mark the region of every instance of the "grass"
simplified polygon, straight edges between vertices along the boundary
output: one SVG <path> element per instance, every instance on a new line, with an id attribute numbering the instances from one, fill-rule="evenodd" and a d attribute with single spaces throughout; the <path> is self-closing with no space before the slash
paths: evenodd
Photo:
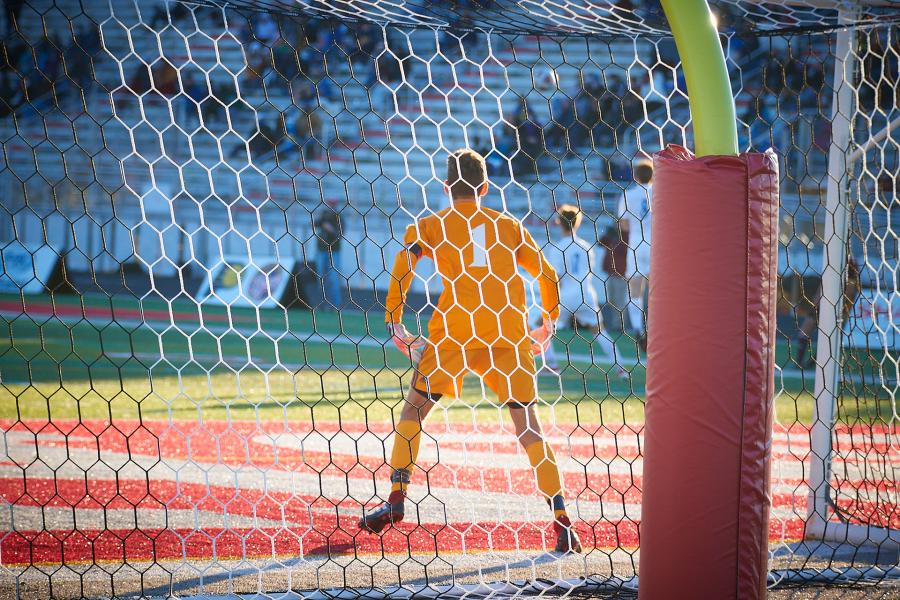
<path id="1" fill-rule="evenodd" d="M 56 297 L 58 318 L 47 314 L 46 298 L 30 298 L 24 308 L 13 308 L 19 297 L 0 297 L 6 317 L 0 317 L 0 410 L 1 419 L 156 419 L 195 420 L 244 419 L 304 421 L 339 420 L 354 422 L 390 420 L 410 382 L 410 363 L 384 340 L 382 314 L 357 311 L 320 312 L 238 309 L 227 312 L 222 308 L 177 301 L 93 298 L 83 306 L 79 297 Z M 561 378 L 539 378 L 542 420 L 616 426 L 643 422 L 645 369 L 641 363 L 634 365 L 630 382 L 607 377 L 608 363 L 583 360 L 591 351 L 590 341 L 568 332 L 557 339 L 558 351 L 568 350 L 576 357 Z M 503 412 L 483 394 L 477 379 L 469 376 L 462 399 L 441 401 L 441 417 L 451 421 L 496 422 Z M 812 422 L 811 371 L 806 379 L 785 379 L 786 387 L 776 398 L 776 419 L 783 424 Z M 867 388 L 850 391 L 854 399 L 839 416 L 847 420 L 880 418 L 890 405 Z M 616 340 L 619 356 L 634 362 L 639 355 L 627 335 Z M 781 365 L 790 366 L 788 344 L 779 342 L 777 359 Z M 78 316 L 86 307 L 90 317 Z"/>

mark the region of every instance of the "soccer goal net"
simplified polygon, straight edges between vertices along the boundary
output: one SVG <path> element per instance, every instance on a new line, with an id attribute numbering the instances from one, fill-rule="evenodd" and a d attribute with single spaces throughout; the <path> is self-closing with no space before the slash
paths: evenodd
<path id="1" fill-rule="evenodd" d="M 0 509 L 0 587 L 3 595 L 58 597 L 175 596 L 257 593 L 484 596 L 624 593 L 638 589 L 645 379 L 652 184 L 636 182 L 645 158 L 669 144 L 693 144 L 686 85 L 664 15 L 656 2 L 280 0 L 214 2 L 26 0 L 4 3 L 0 52 Z M 771 444 L 770 583 L 884 581 L 898 577 L 900 313 L 898 291 L 899 11 L 878 2 L 724 0 L 712 3 L 732 80 L 742 150 L 776 149 L 781 175 L 775 428 Z M 484 156 L 489 182 L 482 204 L 517 219 L 563 278 L 556 336 L 536 358 L 537 413 L 555 458 L 534 461 L 496 389 L 512 379 L 493 354 L 479 372 L 434 403 L 419 435 L 403 521 L 373 535 L 358 523 L 400 484 L 391 449 L 399 439 L 413 445 L 400 414 L 417 366 L 395 348 L 383 323 L 395 254 L 417 254 L 406 228 L 450 206 L 444 187 L 449 153 L 467 146 Z M 405 298 L 408 330 L 424 334 L 448 275 L 437 262 L 420 260 Z M 559 553 L 542 477 L 546 461 L 555 463 L 582 553 Z M 540 281 L 525 276 L 530 327 L 541 320 Z M 485 233 L 474 228 L 471 265 L 486 260 Z M 702 527 L 704 506 L 688 517 Z"/>

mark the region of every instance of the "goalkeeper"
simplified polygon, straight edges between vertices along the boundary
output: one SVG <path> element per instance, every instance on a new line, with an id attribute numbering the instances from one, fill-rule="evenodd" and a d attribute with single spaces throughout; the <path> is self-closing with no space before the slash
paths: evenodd
<path id="1" fill-rule="evenodd" d="M 479 205 L 488 188 L 486 165 L 482 155 L 464 148 L 449 155 L 446 189 L 452 200 L 450 207 L 417 221 L 406 230 L 403 249 L 396 258 L 386 299 L 388 331 L 397 347 L 419 364 L 398 422 L 391 457 L 391 492 L 387 502 L 362 517 L 359 528 L 374 533 L 404 518 L 406 496 L 419 448 L 423 420 L 442 396 L 459 397 L 466 373 L 476 373 L 508 408 L 518 438 L 536 472 L 538 488 L 553 511 L 557 552 L 581 551 L 581 545 L 566 511 L 560 474 L 552 448 L 544 440 L 536 409 L 537 394 L 534 355 L 549 342 L 559 311 L 558 276 L 523 225 L 511 217 Z M 430 321 L 427 341 L 410 333 L 402 323 L 404 303 L 417 262 L 425 256 L 433 260 L 445 286 Z M 542 327 L 528 335 L 525 284 L 517 269 L 522 267 L 539 281 L 544 314 Z"/>

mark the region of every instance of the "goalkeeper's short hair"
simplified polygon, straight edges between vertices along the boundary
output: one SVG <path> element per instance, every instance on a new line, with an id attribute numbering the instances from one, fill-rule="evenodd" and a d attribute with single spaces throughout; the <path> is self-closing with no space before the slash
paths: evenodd
<path id="1" fill-rule="evenodd" d="M 447 184 L 452 198 L 459 198 L 478 197 L 480 188 L 487 182 L 487 170 L 485 160 L 478 152 L 467 148 L 462 148 L 453 152 L 448 156 L 447 165 Z"/>

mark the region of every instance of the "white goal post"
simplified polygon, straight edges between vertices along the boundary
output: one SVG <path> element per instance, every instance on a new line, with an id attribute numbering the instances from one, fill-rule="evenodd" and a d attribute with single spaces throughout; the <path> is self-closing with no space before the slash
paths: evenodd
<path id="1" fill-rule="evenodd" d="M 845 341 L 844 288 L 847 277 L 848 253 L 851 243 L 850 234 L 853 205 L 862 201 L 861 194 L 853 194 L 852 190 L 860 190 L 861 186 L 851 186 L 851 178 L 857 177 L 859 163 L 864 160 L 868 152 L 890 143 L 899 144 L 890 136 L 900 122 L 900 117 L 896 117 L 864 139 L 856 140 L 854 135 L 855 113 L 859 111 L 857 82 L 861 76 L 862 62 L 859 57 L 859 34 L 855 29 L 847 28 L 837 32 L 833 78 L 831 141 L 829 146 L 822 265 L 821 294 L 819 302 L 813 423 L 811 433 L 810 497 L 805 534 L 807 539 L 855 545 L 900 546 L 900 530 L 834 520 L 835 514 L 832 505 L 831 467 L 836 403 L 842 383 L 842 352 Z M 858 15 L 859 8 L 841 11 L 840 21 L 851 23 Z"/>

